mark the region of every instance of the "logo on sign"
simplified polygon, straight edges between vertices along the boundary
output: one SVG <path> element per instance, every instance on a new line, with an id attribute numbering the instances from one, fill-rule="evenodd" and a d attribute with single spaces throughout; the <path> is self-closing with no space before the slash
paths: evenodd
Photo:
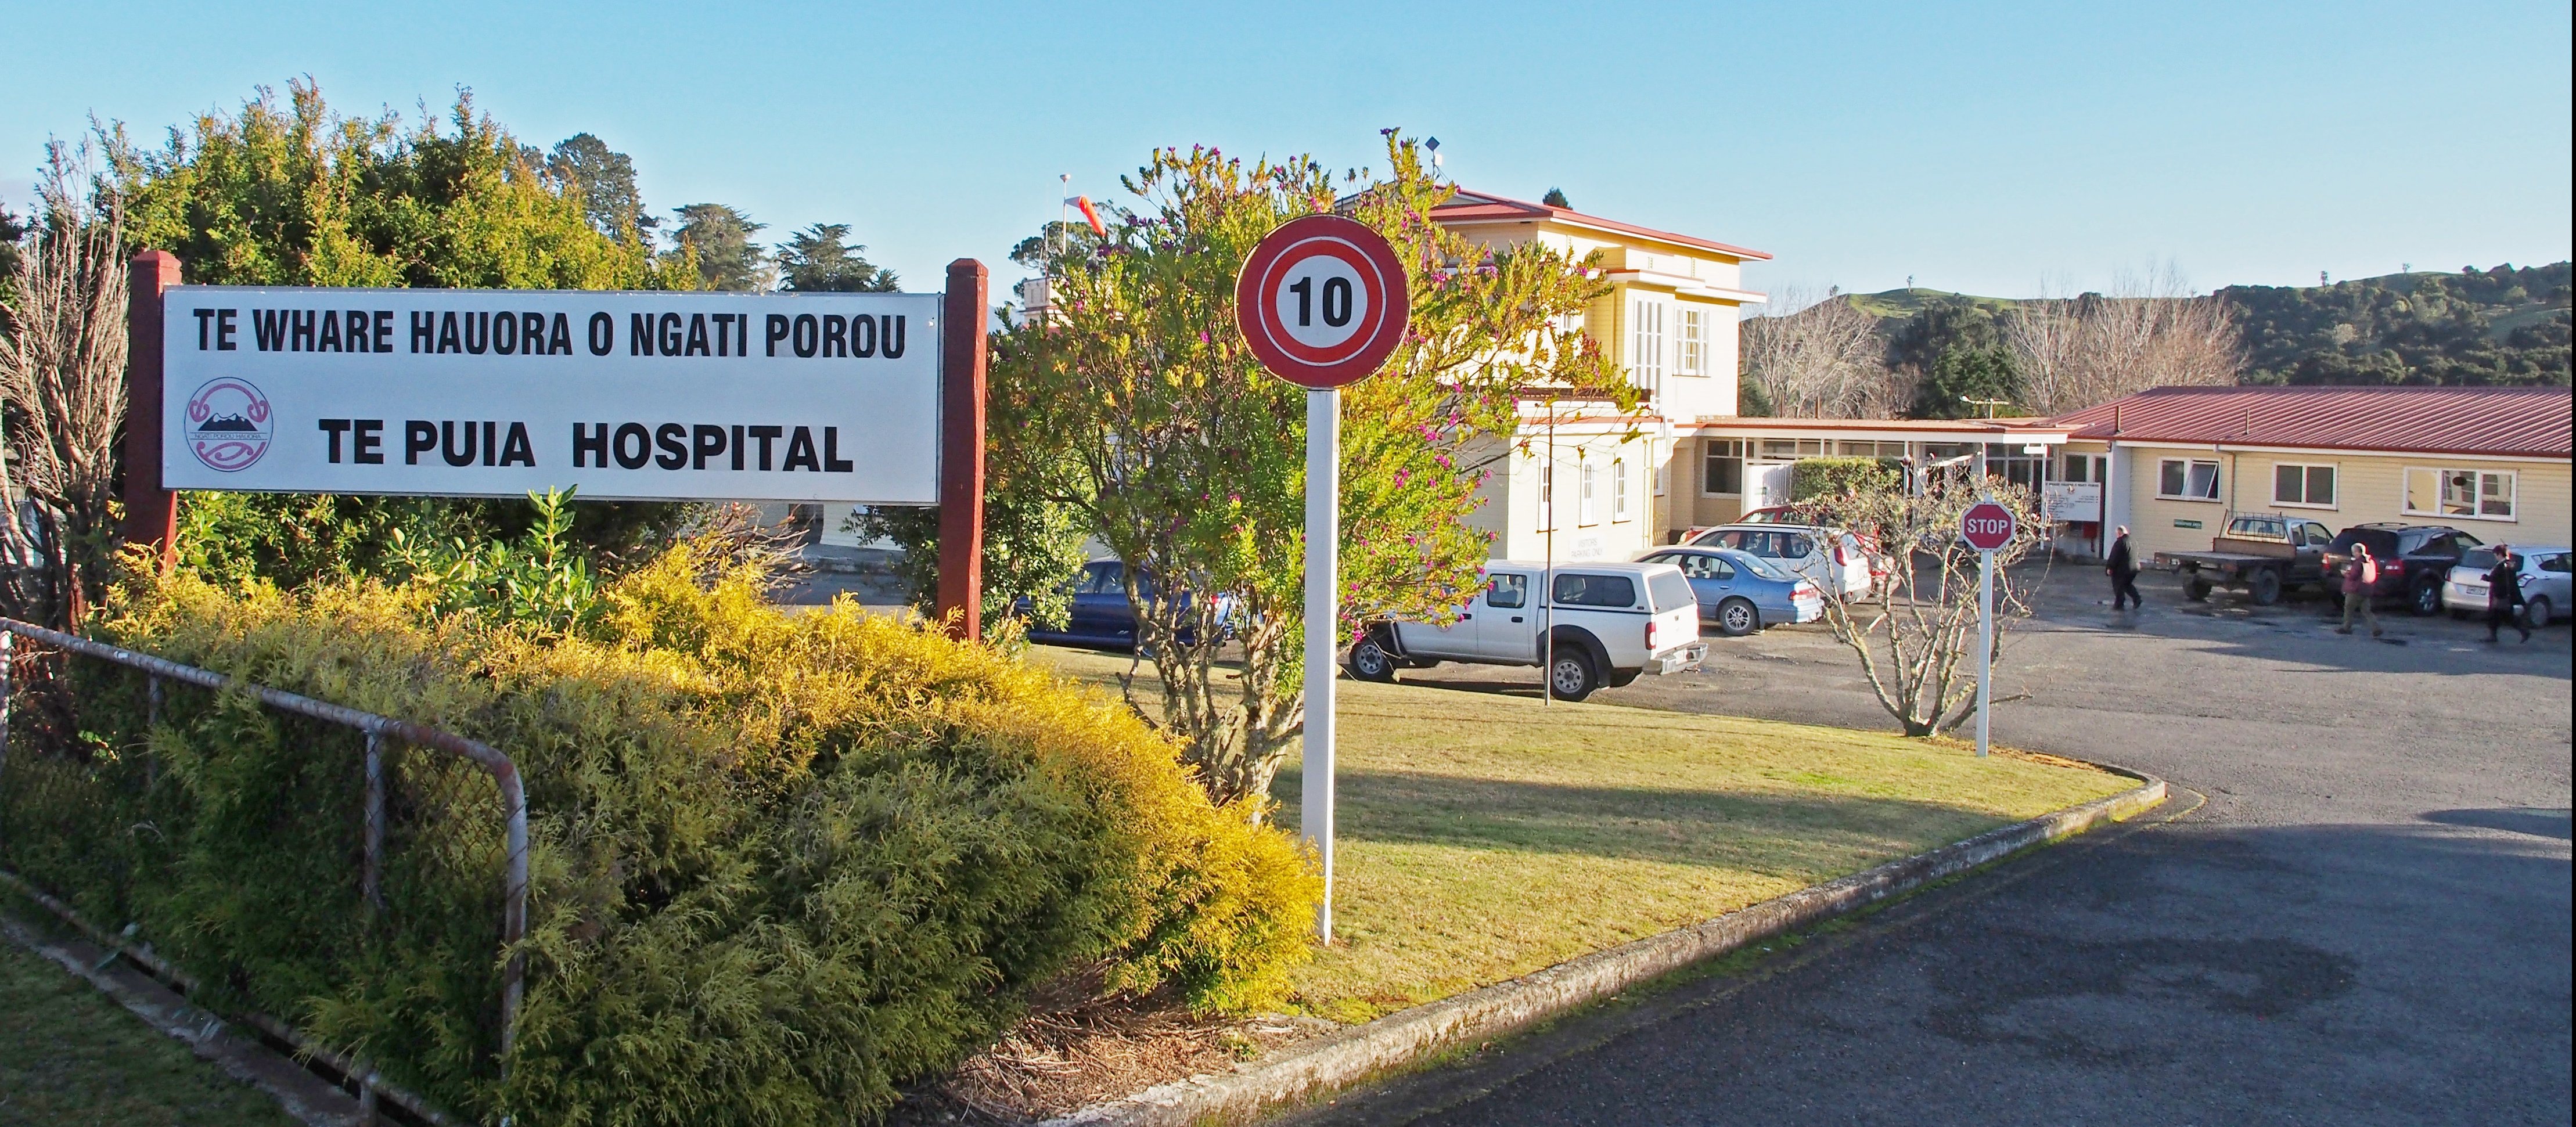
<path id="1" fill-rule="evenodd" d="M 207 467 L 226 473 L 244 470 L 259 461 L 269 447 L 272 436 L 272 410 L 269 401 L 256 386 L 236 377 L 221 377 L 202 385 L 187 402 L 186 442 L 193 455 Z"/>

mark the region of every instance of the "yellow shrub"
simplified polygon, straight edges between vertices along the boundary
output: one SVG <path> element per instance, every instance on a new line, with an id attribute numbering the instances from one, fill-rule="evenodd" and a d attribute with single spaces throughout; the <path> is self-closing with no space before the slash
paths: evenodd
<path id="1" fill-rule="evenodd" d="M 146 732 L 136 680 L 97 666 L 81 676 L 85 718 L 102 747 L 148 747 L 168 769 L 152 776 L 59 756 L 47 792 L 13 790 L 22 759 L 0 781 L 0 816 L 35 811 L 68 827 L 154 825 L 157 836 L 67 829 L 43 849 L 0 837 L 9 861 L 55 887 L 94 889 L 93 911 L 139 922 L 180 961 L 231 992 L 218 999 L 280 1012 L 469 1113 L 562 1124 L 827 1122 L 874 1114 L 907 1078 L 951 1064 L 1007 1027 L 1026 988 L 1085 961 L 1105 960 L 1114 987 L 1173 989 L 1195 1007 L 1235 1010 L 1275 1003 L 1305 943 L 1319 882 L 1291 839 L 1208 801 L 1168 743 L 1116 704 L 995 652 L 841 606 L 797 616 L 767 605 L 747 574 L 704 581 L 708 558 L 685 545 L 609 587 L 596 632 L 557 639 L 431 613 L 422 592 L 365 583 L 234 595 L 184 577 L 132 586 L 104 627 L 120 643 L 340 703 L 452 730 L 500 747 L 521 765 L 532 810 L 531 980 L 507 1081 L 493 1069 L 500 818 L 489 779 L 439 753 L 397 751 L 385 920 L 368 924 L 351 879 L 357 759 L 350 733 L 254 709 L 228 694 L 173 692 L 159 727 Z M 35 810 L 78 783 L 80 803 Z"/>

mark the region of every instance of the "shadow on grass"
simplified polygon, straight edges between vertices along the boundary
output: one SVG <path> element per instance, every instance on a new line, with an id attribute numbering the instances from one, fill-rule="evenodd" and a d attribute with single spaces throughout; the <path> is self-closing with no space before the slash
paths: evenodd
<path id="1" fill-rule="evenodd" d="M 1991 812 L 1875 795 L 1785 795 L 1650 788 L 1578 786 L 1413 773 L 1342 772 L 1337 781 L 1336 828 L 1343 839 L 1522 853 L 1578 854 L 1607 858 L 1728 868 L 1784 877 L 1846 871 L 1861 859 L 1942 845 L 2008 821 Z M 1839 786 L 1846 781 L 1818 775 L 1789 780 L 1809 788 Z M 1296 794 L 1301 781 L 1294 769 L 1282 772 L 1276 793 Z M 1295 825 L 1292 805 L 1281 811 L 1283 825 Z"/>

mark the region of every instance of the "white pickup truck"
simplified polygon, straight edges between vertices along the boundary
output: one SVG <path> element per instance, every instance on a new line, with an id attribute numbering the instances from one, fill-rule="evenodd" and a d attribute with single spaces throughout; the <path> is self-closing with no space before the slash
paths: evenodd
<path id="1" fill-rule="evenodd" d="M 1520 666 L 1548 665 L 1547 687 L 1557 699 L 1582 700 L 1603 684 L 1622 687 L 1644 673 L 1674 673 L 1696 667 L 1705 657 L 1695 596 L 1680 568 L 1668 563 L 1545 564 L 1495 560 L 1485 566 L 1486 584 L 1448 626 L 1402 621 L 1374 624 L 1350 647 L 1345 665 L 1357 680 L 1392 681 L 1400 668 L 1428 668 L 1443 661 Z"/>

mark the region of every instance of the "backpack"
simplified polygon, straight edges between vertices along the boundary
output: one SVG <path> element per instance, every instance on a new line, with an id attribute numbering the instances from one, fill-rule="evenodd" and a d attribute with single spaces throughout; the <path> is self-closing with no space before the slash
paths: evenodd
<path id="1" fill-rule="evenodd" d="M 2376 584 L 2378 578 L 2378 566 L 2374 557 L 2365 557 L 2360 561 L 2359 570 L 2359 582 L 2366 587 Z"/>

